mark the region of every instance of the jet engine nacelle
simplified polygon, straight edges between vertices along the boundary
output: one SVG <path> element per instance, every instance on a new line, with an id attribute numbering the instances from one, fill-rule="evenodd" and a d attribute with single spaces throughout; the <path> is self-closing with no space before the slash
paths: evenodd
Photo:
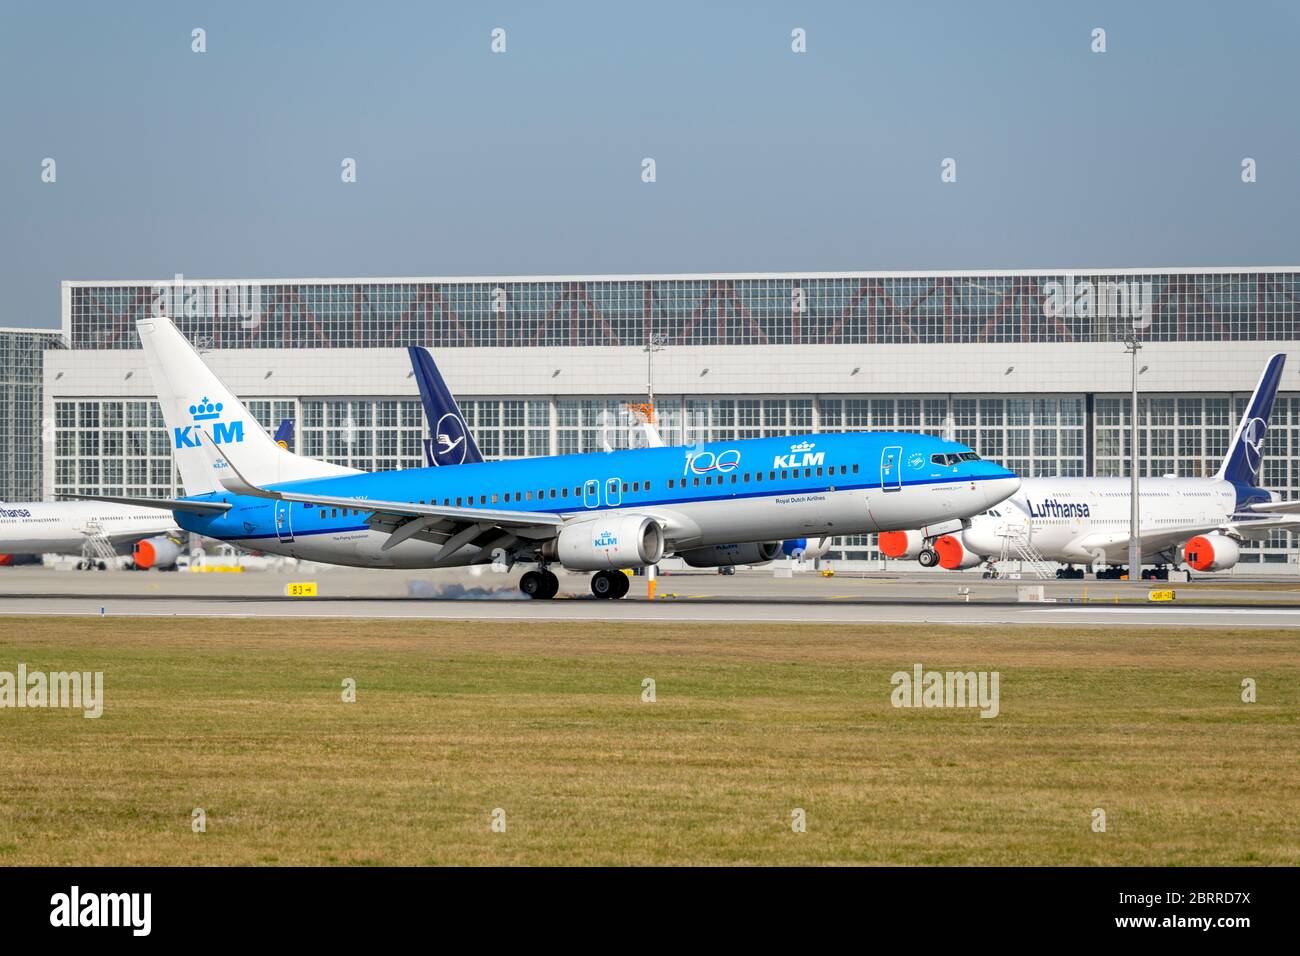
<path id="1" fill-rule="evenodd" d="M 1183 547 L 1184 560 L 1194 571 L 1217 571 L 1231 569 L 1240 559 L 1240 548 L 1236 540 L 1216 532 L 1205 535 L 1199 535 L 1190 539 Z"/>
<path id="2" fill-rule="evenodd" d="M 720 545 L 681 552 L 676 555 L 690 567 L 705 568 L 766 563 L 776 559 L 782 554 L 782 542 L 777 541 Z"/>
<path id="3" fill-rule="evenodd" d="M 641 567 L 657 563 L 663 556 L 665 540 L 661 526 L 647 515 L 625 515 L 582 521 L 567 525 L 543 549 L 544 556 L 559 561 L 566 569 L 578 571 L 608 570 Z"/>
<path id="4" fill-rule="evenodd" d="M 881 552 L 889 558 L 906 559 L 916 559 L 924 548 L 924 538 L 918 530 L 880 532 L 878 536 L 878 546 Z"/>
<path id="5" fill-rule="evenodd" d="M 934 549 L 938 555 L 940 567 L 950 570 L 962 570 L 972 568 L 982 563 L 985 559 L 980 555 L 968 549 L 956 535 L 943 535 L 934 542 Z"/>
<path id="6" fill-rule="evenodd" d="M 173 567 L 182 552 L 180 543 L 168 536 L 159 536 L 136 542 L 133 551 L 133 560 L 136 566 L 142 570 L 151 568 L 164 569 Z"/>
<path id="7" fill-rule="evenodd" d="M 819 559 L 827 554 L 830 549 L 832 538 L 828 536 L 820 538 L 802 538 L 788 539 L 781 543 L 781 549 L 785 555 L 796 558 L 797 560 L 810 561 Z"/>

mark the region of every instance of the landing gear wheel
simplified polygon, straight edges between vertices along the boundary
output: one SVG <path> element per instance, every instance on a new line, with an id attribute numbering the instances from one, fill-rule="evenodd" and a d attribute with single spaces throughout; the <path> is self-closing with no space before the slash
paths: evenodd
<path id="1" fill-rule="evenodd" d="M 540 572 L 544 580 L 544 589 L 542 593 L 537 596 L 543 599 L 551 599 L 555 597 L 559 589 L 559 584 L 558 577 L 553 573 L 548 570 Z"/>
<path id="2" fill-rule="evenodd" d="M 918 561 L 921 566 L 925 568 L 930 568 L 935 567 L 938 563 L 938 556 L 936 550 L 929 548 L 925 548 L 918 554 Z"/>
<path id="3" fill-rule="evenodd" d="M 631 580 L 629 576 L 620 572 L 611 572 L 615 580 L 617 586 L 616 591 L 613 596 L 614 599 L 619 599 L 625 596 L 628 592 L 630 588 Z"/>
<path id="4" fill-rule="evenodd" d="M 529 571 L 522 576 L 519 583 L 519 589 L 527 596 L 532 599 L 546 599 L 546 579 L 543 573 L 539 571 Z"/>
<path id="5" fill-rule="evenodd" d="M 626 592 L 628 585 L 627 578 L 619 572 L 609 571 L 600 571 L 593 575 L 591 581 L 591 589 L 594 596 L 603 599 L 616 599 Z M 616 579 L 623 578 L 622 584 Z"/>

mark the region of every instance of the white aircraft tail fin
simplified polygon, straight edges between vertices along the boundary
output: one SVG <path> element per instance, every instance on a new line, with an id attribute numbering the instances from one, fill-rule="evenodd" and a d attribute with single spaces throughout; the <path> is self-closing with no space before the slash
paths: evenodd
<path id="1" fill-rule="evenodd" d="M 262 485 L 294 480 L 356 474 L 357 470 L 295 455 L 275 442 L 232 391 L 213 373 L 168 317 L 151 317 L 136 323 L 165 422 L 170 432 L 175 458 L 187 496 L 224 491 L 220 478 L 231 474 L 220 452 L 223 445 L 238 446 L 239 464 L 250 480 Z M 211 435 L 216 454 L 205 446 L 204 433 Z"/>

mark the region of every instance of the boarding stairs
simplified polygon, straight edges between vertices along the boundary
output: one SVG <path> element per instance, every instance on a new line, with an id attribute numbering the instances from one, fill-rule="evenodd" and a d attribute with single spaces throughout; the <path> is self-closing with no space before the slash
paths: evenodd
<path id="1" fill-rule="evenodd" d="M 87 524 L 83 531 L 85 538 L 82 545 L 82 558 L 93 565 L 96 561 L 105 561 L 110 569 L 116 566 L 117 553 L 111 541 L 105 533 L 99 522 L 93 521 Z"/>
<path id="2" fill-rule="evenodd" d="M 1028 531 L 1023 528 L 1009 528 L 1000 532 L 1002 540 L 1000 561 L 1017 560 L 1021 563 L 1022 569 L 1027 569 L 1039 580 L 1050 580 L 1055 578 L 1055 571 L 1043 555 L 1032 542 Z"/>

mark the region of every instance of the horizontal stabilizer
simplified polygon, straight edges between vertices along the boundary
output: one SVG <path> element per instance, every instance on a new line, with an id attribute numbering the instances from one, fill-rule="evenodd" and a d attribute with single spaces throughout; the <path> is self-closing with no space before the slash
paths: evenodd
<path id="1" fill-rule="evenodd" d="M 179 511 L 202 515 L 220 514 L 229 510 L 231 505 L 224 502 L 209 502 L 179 499 L 166 499 L 139 497 L 74 494 L 70 494 L 65 497 L 81 500 L 92 500 L 164 510 Z"/>

